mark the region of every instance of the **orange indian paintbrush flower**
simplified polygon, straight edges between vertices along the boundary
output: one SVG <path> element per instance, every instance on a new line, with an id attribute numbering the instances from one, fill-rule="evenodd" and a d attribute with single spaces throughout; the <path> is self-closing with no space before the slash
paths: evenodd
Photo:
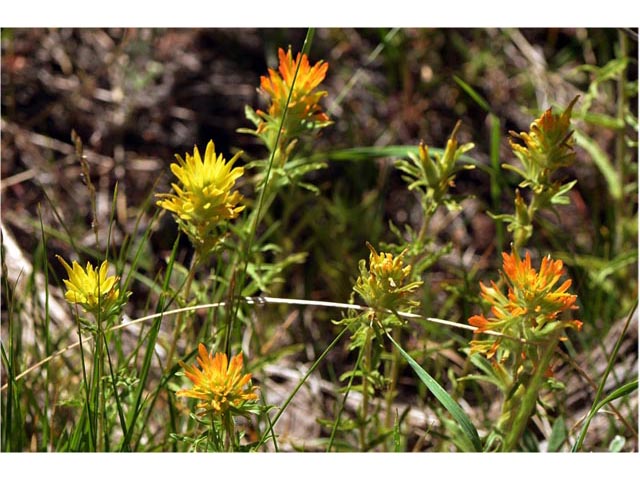
<path id="1" fill-rule="evenodd" d="M 298 53 L 294 62 L 290 48 L 286 54 L 281 47 L 278 52 L 279 62 L 278 72 L 269 68 L 269 77 L 262 76 L 260 86 L 261 90 L 270 96 L 272 101 L 267 113 L 272 118 L 277 118 L 281 116 L 287 105 L 288 94 L 292 88 L 288 114 L 301 120 L 313 120 L 321 122 L 325 122 L 329 120 L 328 116 L 322 111 L 318 103 L 320 99 L 326 95 L 326 91 L 314 91 L 324 79 L 328 68 L 328 63 L 319 61 L 311 68 L 307 55 Z"/>
<path id="2" fill-rule="evenodd" d="M 189 366 L 179 361 L 185 371 L 185 375 L 193 382 L 193 388 L 180 390 L 175 395 L 195 398 L 201 401 L 196 406 L 201 410 L 200 415 L 210 412 L 216 415 L 221 415 L 229 411 L 233 413 L 242 414 L 246 402 L 257 399 L 254 389 L 248 385 L 252 374 L 242 374 L 243 362 L 242 352 L 231 358 L 230 363 L 225 353 L 209 354 L 203 344 L 199 344 L 197 362 L 200 368 L 196 365 Z"/>
<path id="3" fill-rule="evenodd" d="M 548 256 L 542 259 L 539 273 L 532 267 L 529 251 L 523 260 L 513 251 L 511 254 L 503 253 L 503 265 L 504 279 L 507 286 L 506 296 L 493 281 L 490 286 L 480 283 L 482 298 L 490 304 L 492 317 L 488 318 L 483 315 L 475 315 L 469 318 L 468 323 L 476 327 L 476 333 L 492 330 L 516 338 L 533 339 L 538 335 L 545 334 L 554 329 L 568 327 L 580 330 L 583 323 L 578 320 L 559 320 L 559 315 L 564 311 L 577 309 L 575 295 L 567 293 L 572 282 L 569 278 L 558 287 L 556 285 L 564 272 L 563 261 L 553 260 Z M 491 345 L 484 341 L 472 341 L 472 350 L 485 352 L 490 356 L 494 354 L 500 341 L 499 339 Z"/>
<path id="4" fill-rule="evenodd" d="M 268 137 L 267 143 L 271 146 L 277 134 L 279 126 L 282 125 L 283 137 L 291 140 L 310 130 L 325 127 L 331 123 L 328 116 L 323 112 L 319 102 L 321 98 L 327 95 L 326 91 L 317 89 L 325 77 L 329 64 L 321 60 L 311 67 L 307 54 L 298 53 L 294 61 L 290 48 L 286 53 L 281 47 L 278 52 L 279 62 L 279 70 L 269 69 L 269 76 L 261 76 L 260 91 L 270 97 L 271 102 L 266 112 L 259 110 L 255 111 L 259 118 L 256 133 L 260 136 Z M 282 122 L 286 111 L 286 119 Z"/>

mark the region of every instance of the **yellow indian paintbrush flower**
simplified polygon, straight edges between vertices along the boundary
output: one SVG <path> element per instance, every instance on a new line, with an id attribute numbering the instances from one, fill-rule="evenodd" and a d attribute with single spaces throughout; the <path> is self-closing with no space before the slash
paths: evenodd
<path id="1" fill-rule="evenodd" d="M 71 267 L 62 257 L 56 256 L 68 273 L 68 280 L 63 280 L 67 288 L 65 297 L 69 303 L 81 305 L 85 310 L 95 314 L 101 313 L 105 316 L 115 313 L 120 305 L 120 292 L 117 286 L 118 276 L 107 276 L 109 265 L 107 261 L 103 261 L 99 269 L 94 268 L 88 261 L 85 270 L 74 260 Z"/>
<path id="2" fill-rule="evenodd" d="M 203 410 L 198 414 L 203 415 L 209 412 L 215 415 L 222 415 L 229 411 L 235 414 L 242 414 L 246 412 L 246 402 L 258 399 L 251 386 L 247 385 L 251 378 L 251 374 L 242 374 L 243 362 L 242 352 L 231 358 L 230 363 L 225 353 L 209 354 L 203 344 L 199 344 L 197 362 L 200 368 L 196 365 L 188 366 L 183 362 L 179 362 L 185 371 L 185 375 L 193 382 L 193 388 L 180 390 L 175 395 L 193 398 L 200 400 L 196 407 Z"/>
<path id="3" fill-rule="evenodd" d="M 402 310 L 415 306 L 416 302 L 410 300 L 409 296 L 423 283 L 421 281 L 406 283 L 411 271 L 411 265 L 403 266 L 403 253 L 394 257 L 391 253 L 377 252 L 367 241 L 367 246 L 370 251 L 368 271 L 364 260 L 360 260 L 360 275 L 353 289 L 361 295 L 367 304 L 373 308 L 380 308 L 392 310 Z"/>
<path id="4" fill-rule="evenodd" d="M 523 141 L 524 146 L 510 140 L 511 149 L 521 161 L 526 170 L 526 177 L 530 180 L 537 179 L 538 176 L 544 176 L 560 167 L 571 165 L 575 159 L 574 142 L 570 128 L 570 121 L 573 107 L 579 98 L 575 97 L 562 114 L 554 114 L 550 108 L 531 124 L 529 132 L 517 132 L 509 131 L 512 136 Z"/>
<path id="5" fill-rule="evenodd" d="M 549 255 L 542 260 L 539 273 L 531 266 L 530 252 L 527 252 L 523 261 L 514 251 L 510 254 L 503 253 L 503 277 L 507 286 L 506 296 L 493 281 L 490 286 L 480 283 L 482 298 L 490 304 L 493 317 L 487 318 L 483 315 L 474 315 L 467 321 L 476 328 L 476 334 L 489 330 L 497 331 L 512 337 L 530 340 L 539 340 L 556 329 L 573 328 L 580 331 L 582 324 L 579 320 L 559 320 L 559 315 L 564 311 L 578 309 L 575 303 L 578 297 L 567 292 L 572 282 L 569 278 L 558 287 L 556 285 L 564 273 L 563 262 L 559 260 L 552 260 Z M 485 352 L 492 357 L 501 342 L 499 338 L 495 342 L 477 341 L 472 342 L 472 350 Z"/>
<path id="6" fill-rule="evenodd" d="M 214 141 L 208 142 L 203 160 L 196 145 L 192 156 L 186 152 L 186 161 L 176 154 L 178 163 L 172 163 L 170 167 L 172 172 L 178 179 L 180 184 L 173 183 L 172 187 L 175 193 L 157 194 L 160 199 L 157 205 L 173 213 L 180 227 L 188 236 L 196 249 L 207 254 L 218 241 L 217 229 L 222 221 L 236 218 L 245 207 L 239 204 L 243 197 L 238 191 L 232 191 L 236 181 L 245 172 L 242 167 L 231 168 L 242 152 L 236 153 L 228 163 L 221 154 L 216 156 Z"/>

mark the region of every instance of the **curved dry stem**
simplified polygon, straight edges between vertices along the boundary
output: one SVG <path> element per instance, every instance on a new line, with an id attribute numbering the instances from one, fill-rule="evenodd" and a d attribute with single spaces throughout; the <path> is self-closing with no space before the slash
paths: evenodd
<path id="1" fill-rule="evenodd" d="M 273 297 L 259 296 L 257 297 L 244 297 L 242 300 L 249 305 L 280 304 L 311 306 L 342 309 L 352 309 L 362 311 L 371 311 L 369 307 L 356 304 L 298 299 L 292 299 Z M 107 331 L 116 331 L 134 325 L 165 316 L 177 315 L 182 313 L 204 309 L 224 307 L 227 302 L 223 301 L 214 303 L 202 304 L 170 310 L 145 316 L 112 327 Z M 18 381 L 33 371 L 46 364 L 55 358 L 92 340 L 91 336 L 76 342 L 62 349 L 39 361 L 16 376 L 12 381 Z M 468 325 L 431 317 L 425 317 L 414 313 L 394 312 L 401 317 L 411 319 L 419 319 L 460 329 L 475 331 L 476 327 Z M 531 343 L 524 340 L 513 338 L 495 331 L 488 330 L 481 333 L 490 335 L 509 338 L 524 343 Z M 8 388 L 8 382 L 0 387 L 0 392 Z"/>

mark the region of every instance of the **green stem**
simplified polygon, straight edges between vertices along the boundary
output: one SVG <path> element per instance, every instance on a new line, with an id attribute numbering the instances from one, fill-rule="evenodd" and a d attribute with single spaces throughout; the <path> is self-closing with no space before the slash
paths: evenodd
<path id="1" fill-rule="evenodd" d="M 367 435 L 368 411 L 369 407 L 368 382 L 371 366 L 371 340 L 372 328 L 370 327 L 366 329 L 366 334 L 363 349 L 364 349 L 361 368 L 362 370 L 362 392 L 363 396 L 361 410 L 361 415 L 359 428 L 360 430 L 360 449 L 363 453 L 367 448 Z"/>
<path id="2" fill-rule="evenodd" d="M 500 153 L 501 131 L 500 119 L 494 113 L 489 113 L 490 133 L 490 161 L 491 165 L 490 188 L 492 211 L 497 213 L 500 209 L 500 201 L 502 188 L 500 178 L 501 178 Z M 504 224 L 501 222 L 496 222 L 496 236 L 495 238 L 497 250 L 499 252 L 503 251 L 504 239 Z"/>
<path id="3" fill-rule="evenodd" d="M 184 323 L 184 314 L 180 313 L 177 317 L 175 327 L 172 338 L 167 357 L 167 362 L 165 368 L 165 375 L 169 373 L 173 364 L 173 359 L 177 346 L 178 339 L 183 329 Z M 200 257 L 196 251 L 192 260 L 187 279 L 184 286 L 183 291 L 184 300 L 186 305 L 189 296 L 196 269 L 199 263 Z"/>
<path id="4" fill-rule="evenodd" d="M 615 222 L 615 230 L 614 243 L 612 257 L 618 254 L 621 250 L 623 244 L 624 226 L 622 219 L 626 218 L 627 202 L 623 195 L 620 195 L 616 202 L 617 204 L 614 211 L 618 218 Z M 627 170 L 625 158 L 626 152 L 625 129 L 620 127 L 617 132 L 615 142 L 616 168 L 620 180 L 620 184 L 624 187 Z M 617 81 L 617 93 L 616 116 L 620 125 L 625 125 L 625 112 L 627 103 L 626 90 L 626 68 L 620 71 Z M 618 57 L 624 59 L 627 54 L 627 39 L 625 33 L 620 29 L 618 33 L 619 39 L 619 48 Z"/>
<path id="5" fill-rule="evenodd" d="M 254 210 L 255 220 L 251 223 L 249 235 L 244 252 L 244 267 L 241 272 L 240 281 L 238 282 L 241 296 L 245 286 L 244 284 L 249 266 L 252 246 L 255 239 L 257 230 L 262 214 L 265 208 L 265 201 L 268 188 L 272 180 L 271 175 L 275 160 L 276 150 L 275 147 L 270 153 L 268 165 L 263 179 L 264 184 L 260 192 L 256 209 Z M 286 106 L 278 123 L 278 130 L 274 145 L 276 146 L 281 142 L 280 138 L 285 136 L 282 133 L 292 96 L 293 90 L 298 74 L 301 62 L 299 62 L 296 68 L 288 94 Z M 228 331 L 233 332 L 233 323 L 235 322 L 241 301 L 233 302 L 229 309 L 231 316 Z M 315 28 L 308 28 L 302 49 L 303 54 L 308 52 L 315 32 Z M 227 337 L 225 347 L 226 354 L 230 355 L 230 339 Z"/>
<path id="6" fill-rule="evenodd" d="M 98 417 L 97 444 L 97 452 L 104 452 L 104 434 L 105 430 L 104 426 L 105 406 L 105 401 L 104 392 L 102 388 L 102 382 L 104 362 L 104 345 L 102 340 L 103 332 L 100 318 L 97 319 L 98 329 L 94 341 L 96 348 L 96 365 L 97 373 L 94 378 L 95 382 L 94 388 L 96 389 L 95 393 L 98 398 L 98 409 L 97 413 Z"/>
<path id="7" fill-rule="evenodd" d="M 431 217 L 435 210 L 431 207 L 428 207 L 424 202 L 423 204 L 424 218 L 416 240 L 420 246 L 424 245 L 425 240 L 428 229 L 430 223 Z"/>
<path id="8" fill-rule="evenodd" d="M 225 451 L 232 452 L 236 450 L 235 433 L 235 427 L 233 417 L 230 412 L 226 411 L 223 417 L 223 420 L 225 432 Z"/>
<path id="9" fill-rule="evenodd" d="M 399 376 L 400 352 L 396 349 L 392 347 L 389 376 L 390 381 L 386 396 L 386 401 L 385 424 L 387 428 L 391 428 L 393 424 L 394 419 L 392 416 L 392 411 L 393 401 L 396 395 L 396 388 Z M 393 327 L 393 338 L 400 338 L 400 327 Z"/>
<path id="10" fill-rule="evenodd" d="M 208 452 L 221 452 L 221 447 L 218 433 L 216 430 L 215 416 L 212 411 L 210 414 L 210 427 L 208 433 L 209 445 L 207 449 Z"/>
<path id="11" fill-rule="evenodd" d="M 519 407 L 511 422 L 511 426 L 507 431 L 503 447 L 503 451 L 508 452 L 513 452 L 517 444 L 524 432 L 528 422 L 533 413 L 538 397 L 539 391 L 543 385 L 546 373 L 556 347 L 560 333 L 556 332 L 549 340 L 537 366 L 536 370 L 526 386 L 524 386 L 524 394 L 519 403 Z"/>

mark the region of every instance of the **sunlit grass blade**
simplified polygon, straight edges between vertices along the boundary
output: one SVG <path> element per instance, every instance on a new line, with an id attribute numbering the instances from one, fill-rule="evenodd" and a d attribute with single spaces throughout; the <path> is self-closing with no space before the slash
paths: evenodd
<path id="1" fill-rule="evenodd" d="M 470 85 L 459 77 L 455 75 L 453 77 L 456 82 L 488 115 L 490 134 L 490 150 L 489 154 L 491 167 L 490 176 L 490 187 L 492 211 L 496 212 L 500 211 L 500 198 L 502 190 L 500 158 L 500 144 L 502 137 L 501 125 L 500 120 L 491 108 L 490 104 Z M 504 226 L 502 222 L 496 222 L 496 246 L 498 251 L 501 251 L 504 241 Z"/>
<path id="2" fill-rule="evenodd" d="M 453 77 L 454 80 L 475 102 L 477 104 L 487 113 L 492 113 L 492 110 L 488 102 L 470 85 L 462 79 L 455 74 Z"/>
<path id="3" fill-rule="evenodd" d="M 584 422 L 577 441 L 572 449 L 573 452 L 580 450 L 592 419 L 602 407 L 615 400 L 630 394 L 638 388 L 638 379 L 636 379 L 616 389 L 599 402 L 593 406 Z"/>
<path id="4" fill-rule="evenodd" d="M 577 145 L 587 151 L 607 182 L 608 189 L 609 193 L 614 200 L 619 200 L 623 194 L 623 188 L 621 179 L 607 155 L 600 147 L 595 140 L 588 137 L 578 130 L 574 132 Z"/>
<path id="5" fill-rule="evenodd" d="M 602 376 L 600 384 L 596 393 L 593 405 L 585 421 L 578 437 L 572 449 L 572 453 L 581 450 L 590 422 L 592 418 L 602 406 L 617 398 L 625 395 L 637 388 L 638 383 L 637 379 L 617 389 L 600 402 L 600 398 L 603 392 L 609 374 L 613 368 L 616 358 L 624 337 L 632 320 L 638 304 L 637 298 L 635 304 L 628 316 L 626 322 L 614 347 L 609 357 L 607 367 Z"/>
<path id="6" fill-rule="evenodd" d="M 129 418 L 127 424 L 127 431 L 123 438 L 120 448 L 123 451 L 127 449 L 129 444 L 132 440 L 132 436 L 137 418 L 141 411 L 142 407 L 142 398 L 144 390 L 149 373 L 152 359 L 155 351 L 155 347 L 162 320 L 162 314 L 155 320 L 150 330 L 147 335 L 147 347 L 140 372 L 138 386 L 134 397 L 135 399 L 131 408 Z M 178 235 L 174 243 L 172 251 L 167 264 L 163 286 L 163 292 L 169 291 L 169 283 L 179 245 L 180 235 Z M 165 302 L 165 297 L 161 296 L 159 300 L 156 312 L 161 313 L 166 309 L 171 302 Z M 139 437 L 142 437 L 142 431 Z"/>
<path id="7" fill-rule="evenodd" d="M 311 375 L 328 354 L 338 343 L 341 338 L 348 330 L 348 328 L 344 328 L 326 348 L 311 366 L 291 393 L 283 403 L 278 412 L 270 422 L 270 428 L 262 437 L 255 448 L 258 448 L 264 444 L 269 433 L 272 433 L 274 427 L 296 394 L 304 384 L 309 376 Z"/>
<path id="8" fill-rule="evenodd" d="M 418 376 L 423 383 L 442 405 L 453 417 L 458 423 L 460 427 L 477 452 L 482 451 L 482 445 L 477 431 L 469 418 L 464 412 L 457 402 L 444 390 L 436 380 L 432 377 L 387 333 L 387 336 Z"/>
<path id="9" fill-rule="evenodd" d="M 40 231 L 42 250 L 42 258 L 44 282 L 44 318 L 43 333 L 45 346 L 44 351 L 45 356 L 51 355 L 52 351 L 51 341 L 50 314 L 49 302 L 50 298 L 49 279 L 49 271 L 47 263 L 47 241 L 45 233 L 41 210 L 38 207 L 38 217 L 40 224 Z M 49 443 L 51 432 L 49 426 L 49 420 L 50 416 L 49 412 L 50 400 L 48 384 L 50 386 L 51 372 L 50 363 L 45 367 L 45 375 L 47 388 L 44 389 L 44 399 L 42 416 L 43 432 L 42 444 L 44 448 Z M 36 270 L 34 265 L 34 276 Z"/>
<path id="10" fill-rule="evenodd" d="M 277 148 L 282 135 L 284 126 L 301 63 L 302 62 L 298 62 L 296 67 L 288 94 L 286 103 L 278 127 L 277 133 L 273 147 L 270 153 L 269 159 L 259 196 L 256 210 L 253 212 L 254 218 L 250 226 L 250 232 L 243 255 L 243 262 L 244 264 L 239 281 L 241 292 L 244 287 L 244 283 L 246 279 L 249 266 L 251 249 L 254 242 L 264 206 L 270 179 L 274 164 Z M 231 315 L 227 322 L 224 340 L 224 350 L 229 357 L 231 354 L 231 336 L 240 306 L 240 301 L 235 304 L 230 306 Z M 315 28 L 308 28 L 300 55 L 308 53 L 315 32 Z M 233 300 L 233 292 L 231 292 L 231 297 Z"/>

